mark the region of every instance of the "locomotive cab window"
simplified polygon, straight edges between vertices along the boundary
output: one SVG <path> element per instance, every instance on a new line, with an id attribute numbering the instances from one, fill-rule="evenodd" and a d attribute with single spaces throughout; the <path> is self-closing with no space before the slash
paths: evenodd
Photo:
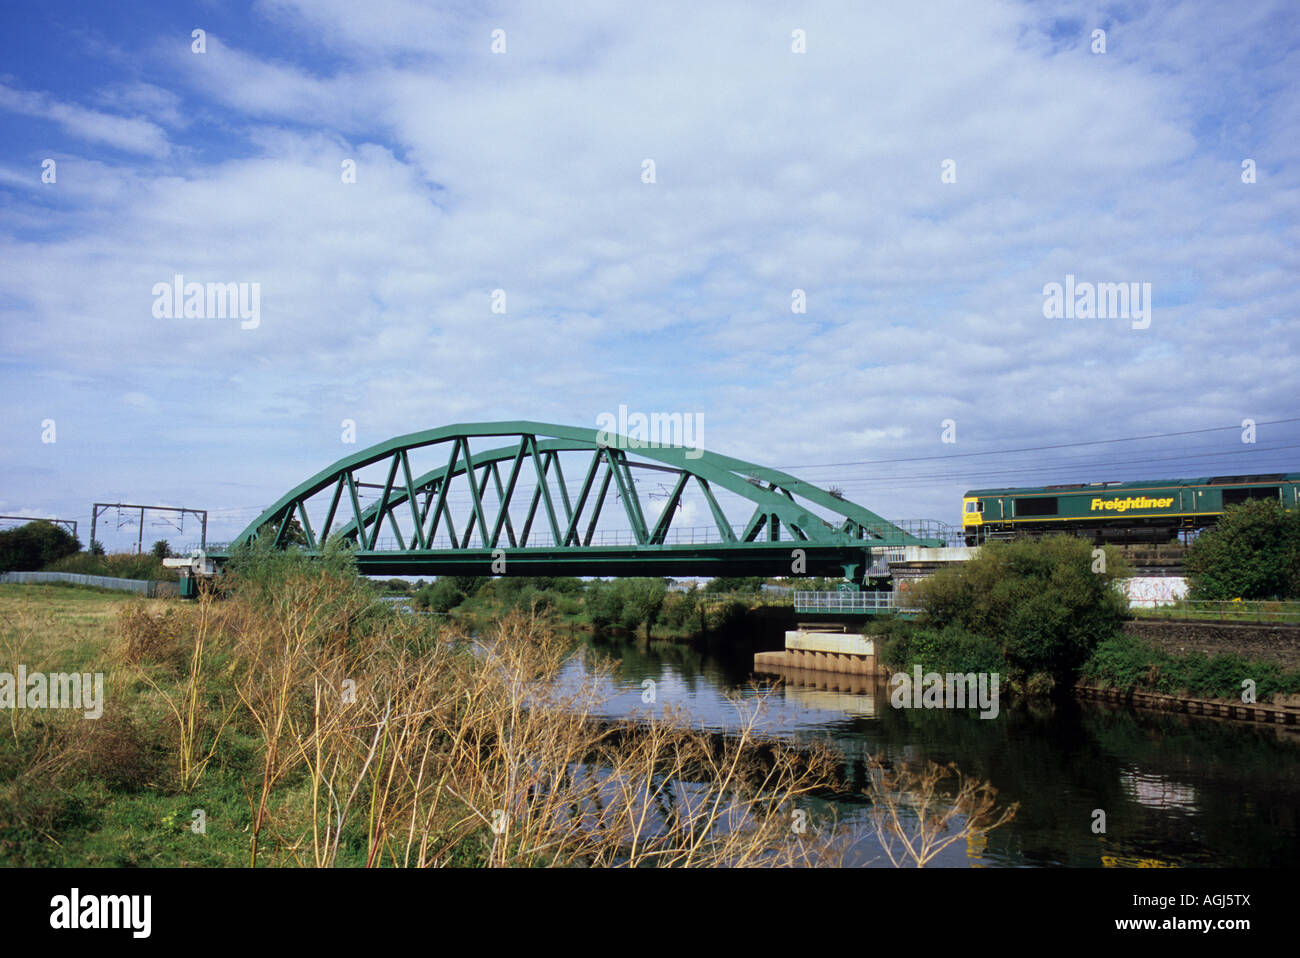
<path id="1" fill-rule="evenodd" d="M 965 504 L 965 512 L 970 513 L 983 512 L 983 502 L 970 501 Z"/>
<path id="2" fill-rule="evenodd" d="M 1018 498 L 1013 501 L 1014 507 L 1014 516 L 1021 517 L 1054 516 L 1058 514 L 1058 497 L 1033 497 L 1031 498 Z"/>

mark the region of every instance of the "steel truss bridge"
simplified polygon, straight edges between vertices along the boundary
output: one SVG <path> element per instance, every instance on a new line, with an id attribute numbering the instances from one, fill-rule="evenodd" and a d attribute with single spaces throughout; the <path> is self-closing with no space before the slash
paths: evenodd
<path id="1" fill-rule="evenodd" d="M 235 541 L 208 556 L 221 565 L 235 547 L 269 536 L 274 547 L 296 546 L 318 556 L 327 539 L 340 536 L 353 548 L 359 571 L 369 575 L 652 575 L 659 576 L 826 575 L 861 580 L 889 546 L 943 546 L 943 539 L 918 537 L 845 498 L 781 471 L 696 448 L 660 445 L 589 428 L 514 421 L 453 425 L 400 436 L 345 457 L 289 491 L 253 521 Z M 685 526 L 686 512 L 712 522 L 703 526 Z"/>

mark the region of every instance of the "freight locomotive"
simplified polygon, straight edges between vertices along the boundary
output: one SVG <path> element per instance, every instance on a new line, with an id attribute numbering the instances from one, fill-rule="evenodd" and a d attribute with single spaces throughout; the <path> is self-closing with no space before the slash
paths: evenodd
<path id="1" fill-rule="evenodd" d="M 1227 506 L 1253 499 L 1280 500 L 1287 509 L 1300 509 L 1300 473 L 1289 473 L 1156 481 L 1083 483 L 1027 488 L 982 489 L 966 492 L 963 498 L 962 526 L 966 544 L 972 546 L 991 540 L 1058 532 L 1091 537 L 1097 542 L 1157 542 L 1174 540 L 1181 534 L 1188 537 L 1215 524 Z"/>

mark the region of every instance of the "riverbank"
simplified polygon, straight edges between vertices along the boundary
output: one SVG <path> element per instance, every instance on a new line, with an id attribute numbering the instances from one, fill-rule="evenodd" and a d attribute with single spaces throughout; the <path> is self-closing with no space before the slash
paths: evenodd
<path id="1" fill-rule="evenodd" d="M 470 639 L 439 618 L 405 614 L 380 601 L 349 572 L 274 558 L 256 581 L 232 577 L 228 599 L 178 603 L 43 586 L 0 589 L 0 649 L 26 676 L 81 673 L 102 678 L 101 715 L 40 698 L 8 711 L 9 734 L 0 739 L 0 863 L 24 866 L 476 866 L 833 864 L 862 837 L 862 824 L 795 837 L 789 822 L 800 801 L 842 790 L 840 759 L 813 743 L 782 743 L 759 732 L 762 701 L 737 702 L 723 733 L 698 729 L 690 715 L 661 706 L 634 720 L 600 718 L 607 668 L 586 657 L 577 682 L 558 679 L 575 660 L 573 639 L 547 615 L 511 613 Z M 927 775 L 896 764 L 871 780 L 874 807 L 888 809 Z M 958 836 L 981 827 L 978 815 L 950 823 Z"/>

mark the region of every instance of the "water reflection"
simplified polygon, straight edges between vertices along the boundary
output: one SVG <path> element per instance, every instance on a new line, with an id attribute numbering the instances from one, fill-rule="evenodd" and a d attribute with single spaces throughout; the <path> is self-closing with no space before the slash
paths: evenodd
<path id="1" fill-rule="evenodd" d="M 1135 767 L 1121 772 L 1120 781 L 1123 790 L 1137 802 L 1150 808 L 1195 811 L 1196 790 L 1192 786 L 1179 784 L 1162 775 L 1147 773 Z"/>
<path id="2" fill-rule="evenodd" d="M 579 681 L 602 656 L 621 660 L 608 685 L 602 713 L 613 718 L 665 708 L 683 709 L 698 726 L 722 730 L 736 723 L 735 696 L 743 700 L 770 693 L 759 728 L 770 734 L 795 739 L 826 738 L 844 755 L 844 775 L 855 794 L 811 803 L 814 821 L 866 824 L 864 755 L 883 754 L 888 761 L 956 763 L 966 774 L 993 783 L 1001 801 L 1021 803 L 1017 818 L 982 840 L 951 846 L 935 864 L 961 867 L 1048 865 L 1119 867 L 1173 865 L 1300 866 L 1300 736 L 1294 726 L 1250 726 L 1185 715 L 1135 711 L 1101 703 L 1042 703 L 1005 707 L 996 720 L 979 719 L 977 710 L 892 709 L 885 680 L 792 670 L 779 676 L 753 676 L 750 652 L 703 651 L 669 644 L 590 644 L 566 668 L 566 681 Z M 875 841 L 864 841 L 846 860 L 855 864 L 887 865 Z M 1093 831 L 1097 809 L 1106 812 L 1106 832 Z"/>

